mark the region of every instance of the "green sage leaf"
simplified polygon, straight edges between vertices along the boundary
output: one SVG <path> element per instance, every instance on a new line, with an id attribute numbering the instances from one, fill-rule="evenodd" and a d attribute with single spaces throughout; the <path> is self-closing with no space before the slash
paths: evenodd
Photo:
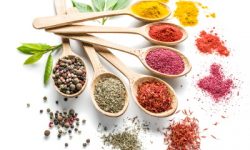
<path id="1" fill-rule="evenodd" d="M 106 3 L 106 10 L 112 10 L 115 5 L 117 4 L 118 0 L 107 0 Z"/>
<path id="2" fill-rule="evenodd" d="M 53 47 L 49 45 L 45 44 L 35 43 L 24 43 L 16 49 L 20 50 L 19 51 L 25 54 L 32 54 L 44 52 L 51 50 Z"/>
<path id="3" fill-rule="evenodd" d="M 53 58 L 51 53 L 50 53 L 47 59 L 47 60 L 44 73 L 44 84 L 47 85 L 50 78 L 52 72 L 53 62 Z"/>
<path id="4" fill-rule="evenodd" d="M 130 0 L 118 0 L 116 4 L 113 8 L 113 10 L 118 10 L 126 8 L 129 4 L 130 2 Z"/>
<path id="5" fill-rule="evenodd" d="M 72 0 L 72 2 L 73 6 L 77 8 L 79 10 L 77 11 L 84 12 L 93 12 L 93 8 L 89 5 L 83 3 L 77 2 L 74 0 Z"/>
<path id="6" fill-rule="evenodd" d="M 25 65 L 29 64 L 33 64 L 39 60 L 40 60 L 44 53 L 36 53 L 34 54 L 27 59 L 26 60 L 24 63 Z"/>
<path id="7" fill-rule="evenodd" d="M 96 11 L 104 11 L 105 7 L 105 0 L 90 0 L 92 1 L 92 5 L 93 5 Z"/>

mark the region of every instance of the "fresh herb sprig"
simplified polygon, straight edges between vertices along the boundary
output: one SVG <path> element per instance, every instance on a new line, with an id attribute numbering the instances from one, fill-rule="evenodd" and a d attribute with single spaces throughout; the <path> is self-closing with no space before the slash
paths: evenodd
<path id="1" fill-rule="evenodd" d="M 52 73 L 53 61 L 52 53 L 57 50 L 58 50 L 63 46 L 60 44 L 55 46 L 51 46 L 47 44 L 33 43 L 24 43 L 16 49 L 18 49 L 18 50 L 24 54 L 31 55 L 31 56 L 26 59 L 24 63 L 26 65 L 28 65 L 33 64 L 37 62 L 41 59 L 44 54 L 49 53 L 45 67 L 44 76 L 44 83 L 46 86 L 48 82 L 51 74 Z"/>
<path id="2" fill-rule="evenodd" d="M 74 7 L 75 7 L 81 12 L 95 12 L 110 11 L 123 9 L 127 7 L 129 5 L 130 1 L 131 0 L 91 0 L 91 5 L 86 4 L 84 3 L 78 2 L 74 0 L 71 0 Z M 103 26 L 108 19 L 108 18 L 103 18 L 101 22 L 101 23 Z"/>

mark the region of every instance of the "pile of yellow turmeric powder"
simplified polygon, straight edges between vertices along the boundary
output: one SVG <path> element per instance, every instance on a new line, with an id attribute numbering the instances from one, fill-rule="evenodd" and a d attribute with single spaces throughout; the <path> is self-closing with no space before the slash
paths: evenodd
<path id="1" fill-rule="evenodd" d="M 199 2 L 185 0 L 181 0 L 177 2 L 176 3 L 176 9 L 174 13 L 174 17 L 176 17 L 182 25 L 187 26 L 194 26 L 198 24 L 198 22 L 199 8 L 204 9 L 208 9 L 208 6 L 206 6 L 202 4 Z M 215 18 L 216 16 L 216 14 L 214 13 L 210 13 L 205 16 L 208 18 Z"/>
<path id="2" fill-rule="evenodd" d="M 134 4 L 131 8 L 132 12 L 137 15 L 143 18 L 145 18 L 153 20 L 157 19 L 161 19 L 169 15 L 170 14 L 170 10 L 163 4 L 157 1 L 139 1 L 138 3 Z"/>
<path id="3" fill-rule="evenodd" d="M 187 26 L 193 26 L 197 24 L 198 22 L 199 9 L 198 8 L 195 2 L 191 1 L 180 1 L 176 2 L 176 4 L 177 7 L 174 13 L 174 17 L 175 17 L 179 20 L 182 25 Z"/>

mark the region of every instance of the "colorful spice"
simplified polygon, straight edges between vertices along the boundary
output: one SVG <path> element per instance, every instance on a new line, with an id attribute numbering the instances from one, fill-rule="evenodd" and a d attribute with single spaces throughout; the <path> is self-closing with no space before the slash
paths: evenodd
<path id="1" fill-rule="evenodd" d="M 45 130 L 44 133 L 44 134 L 47 138 L 50 134 L 50 131 L 49 130 Z"/>
<path id="2" fill-rule="evenodd" d="M 218 102 L 222 100 L 222 98 L 226 96 L 231 93 L 231 90 L 233 86 L 233 80 L 231 79 L 226 79 L 222 71 L 222 69 L 221 65 L 215 63 L 210 66 L 210 75 L 206 77 L 205 77 L 198 81 L 198 87 L 202 89 L 204 91 L 211 95 L 215 102 Z"/>
<path id="3" fill-rule="evenodd" d="M 165 48 L 157 48 L 153 50 L 152 50 L 147 54 L 146 58 L 146 62 L 148 65 L 150 67 L 155 70 L 164 74 L 172 75 L 176 75 L 181 73 L 184 71 L 185 67 L 184 61 L 183 60 L 177 53 Z"/>
<path id="4" fill-rule="evenodd" d="M 55 84 L 62 93 L 69 94 L 74 94 L 80 91 L 84 85 L 86 80 L 86 73 L 85 66 L 83 62 L 79 57 L 71 56 L 66 56 L 60 59 L 59 59 L 54 69 L 53 70 L 53 77 Z"/>
<path id="5" fill-rule="evenodd" d="M 208 33 L 205 31 L 201 31 L 199 36 L 200 37 L 196 39 L 196 45 L 199 51 L 203 53 L 207 53 L 210 54 L 214 52 L 216 52 L 221 55 L 224 56 L 228 56 L 230 53 L 226 46 L 225 47 L 225 42 L 222 40 L 220 38 L 217 34 L 218 33 L 212 33 L 215 31 L 211 30 L 210 33 Z"/>
<path id="6" fill-rule="evenodd" d="M 171 104 L 172 100 L 172 96 L 169 92 L 168 88 L 165 84 L 160 82 L 161 81 L 154 80 L 150 80 L 152 81 L 146 81 L 142 83 L 138 86 L 137 93 L 137 99 L 141 106 L 145 108 L 147 110 L 151 112 L 158 113 L 164 112 L 172 108 Z"/>
<path id="7" fill-rule="evenodd" d="M 196 4 L 196 2 L 190 1 L 180 1 L 176 2 L 177 7 L 174 13 L 174 17 L 176 17 L 182 25 L 187 26 L 193 26 L 197 24 L 198 22 L 198 20 L 199 10 Z"/>
<path id="8" fill-rule="evenodd" d="M 133 5 L 131 9 L 133 13 L 143 18 L 150 19 L 160 19 L 165 17 L 169 15 L 170 13 L 167 7 L 163 4 L 157 1 L 142 1 Z"/>
<path id="9" fill-rule="evenodd" d="M 94 93 L 95 100 L 100 108 L 105 111 L 108 112 L 112 113 L 116 113 L 120 111 L 124 108 L 126 97 L 127 95 L 125 87 L 121 80 L 115 77 L 103 77 L 97 82 L 95 86 Z"/>
<path id="10" fill-rule="evenodd" d="M 138 138 L 138 134 L 133 132 L 127 131 L 123 131 L 125 132 L 115 133 L 109 133 L 106 137 L 105 134 L 102 138 L 105 145 L 111 145 L 113 149 L 128 150 L 141 150 L 141 143 L 140 143 Z"/>
<path id="11" fill-rule="evenodd" d="M 172 42 L 180 40 L 183 36 L 183 34 L 181 30 L 177 27 L 173 25 L 166 23 L 158 23 L 160 24 L 156 24 L 150 27 L 149 34 L 150 37 L 156 40 L 166 42 Z"/>
<path id="12" fill-rule="evenodd" d="M 188 116 L 186 116 L 185 119 L 182 120 L 178 122 L 172 122 L 170 126 L 169 125 L 168 130 L 165 135 L 165 141 L 168 145 L 168 146 L 167 150 L 200 150 L 200 137 L 198 120 L 195 118 Z"/>

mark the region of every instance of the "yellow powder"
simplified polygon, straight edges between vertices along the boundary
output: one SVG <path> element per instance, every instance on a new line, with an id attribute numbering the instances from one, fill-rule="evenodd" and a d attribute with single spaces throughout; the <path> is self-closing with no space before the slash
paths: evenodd
<path id="1" fill-rule="evenodd" d="M 158 1 L 164 3 L 170 2 L 169 1 L 169 0 L 156 0 L 154 1 Z"/>
<path id="2" fill-rule="evenodd" d="M 142 1 L 133 5 L 131 9 L 133 13 L 143 18 L 155 20 L 153 19 L 160 19 L 165 17 L 169 15 L 170 13 L 170 12 L 166 7 L 165 5 L 157 1 Z"/>
<path id="3" fill-rule="evenodd" d="M 198 8 L 196 4 L 196 2 L 188 1 L 178 1 L 180 2 L 176 2 L 177 7 L 174 13 L 174 17 L 176 17 L 182 25 L 187 26 L 195 26 L 198 22 L 199 9 Z"/>
<path id="4" fill-rule="evenodd" d="M 211 13 L 207 15 L 207 18 L 216 18 L 216 14 L 215 13 Z"/>

